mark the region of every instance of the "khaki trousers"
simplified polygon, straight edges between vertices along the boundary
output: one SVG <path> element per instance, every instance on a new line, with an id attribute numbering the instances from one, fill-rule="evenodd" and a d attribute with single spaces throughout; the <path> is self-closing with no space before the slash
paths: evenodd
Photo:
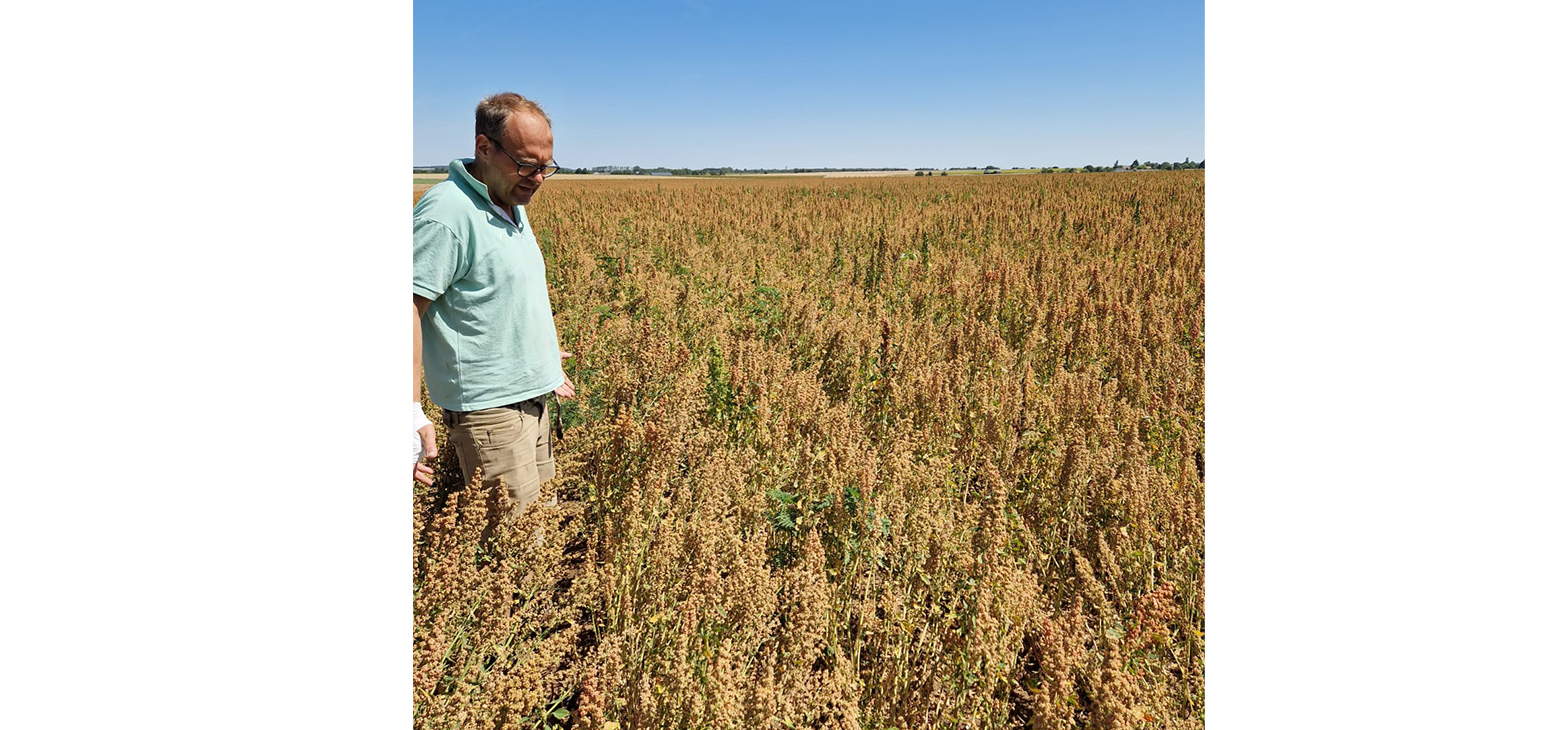
<path id="1" fill-rule="evenodd" d="M 478 467 L 482 469 L 484 487 L 493 491 L 501 484 L 507 488 L 512 504 L 510 516 L 519 516 L 527 506 L 539 498 L 541 484 L 553 478 L 556 472 L 551 446 L 549 412 L 545 395 L 515 405 L 462 413 L 445 412 L 444 417 L 450 443 L 454 445 L 465 481 L 469 483 Z"/>

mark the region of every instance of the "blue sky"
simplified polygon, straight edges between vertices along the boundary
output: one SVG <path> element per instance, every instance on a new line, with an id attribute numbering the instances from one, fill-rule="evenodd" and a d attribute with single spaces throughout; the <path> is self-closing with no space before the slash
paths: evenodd
<path id="1" fill-rule="evenodd" d="M 625 165 L 684 167 L 919 167 L 1125 164 L 1133 160 L 1199 160 L 1204 158 L 1204 15 L 1202 2 L 727 2 L 720 0 L 646 0 L 642 2 L 586 2 L 415 2 L 413 23 L 414 165 L 440 164 L 471 154 L 473 107 L 484 94 L 510 89 L 540 101 L 554 121 L 556 159 L 565 166 Z"/>

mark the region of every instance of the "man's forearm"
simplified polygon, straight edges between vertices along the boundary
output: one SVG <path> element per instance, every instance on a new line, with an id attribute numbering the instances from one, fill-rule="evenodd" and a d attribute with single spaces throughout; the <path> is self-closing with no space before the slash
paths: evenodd
<path id="1" fill-rule="evenodd" d="M 413 403 L 421 403 L 422 371 L 422 341 L 420 320 L 421 312 L 416 301 L 414 299 L 413 320 L 413 373 L 414 377 L 413 384 Z"/>

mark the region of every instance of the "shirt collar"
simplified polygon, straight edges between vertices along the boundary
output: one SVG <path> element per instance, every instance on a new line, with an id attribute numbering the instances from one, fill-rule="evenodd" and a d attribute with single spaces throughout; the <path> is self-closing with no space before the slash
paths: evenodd
<path id="1" fill-rule="evenodd" d="M 466 188 L 468 192 L 481 207 L 492 212 L 496 217 L 500 209 L 489 197 L 487 186 L 467 171 L 466 165 L 475 162 L 474 158 L 459 158 L 451 162 L 448 167 L 451 178 L 456 180 Z M 518 229 L 524 229 L 523 218 L 518 214 L 522 206 L 513 206 L 509 212 L 514 226 Z"/>

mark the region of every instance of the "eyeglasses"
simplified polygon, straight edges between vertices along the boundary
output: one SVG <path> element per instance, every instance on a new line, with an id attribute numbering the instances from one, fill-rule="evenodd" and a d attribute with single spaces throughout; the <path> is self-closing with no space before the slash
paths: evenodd
<path id="1" fill-rule="evenodd" d="M 538 171 L 542 171 L 544 178 L 550 177 L 558 172 L 560 168 L 557 164 L 535 165 L 523 163 L 517 160 L 504 149 L 503 145 L 496 140 L 492 140 L 495 146 L 516 164 L 517 170 L 522 177 L 531 177 Z"/>

